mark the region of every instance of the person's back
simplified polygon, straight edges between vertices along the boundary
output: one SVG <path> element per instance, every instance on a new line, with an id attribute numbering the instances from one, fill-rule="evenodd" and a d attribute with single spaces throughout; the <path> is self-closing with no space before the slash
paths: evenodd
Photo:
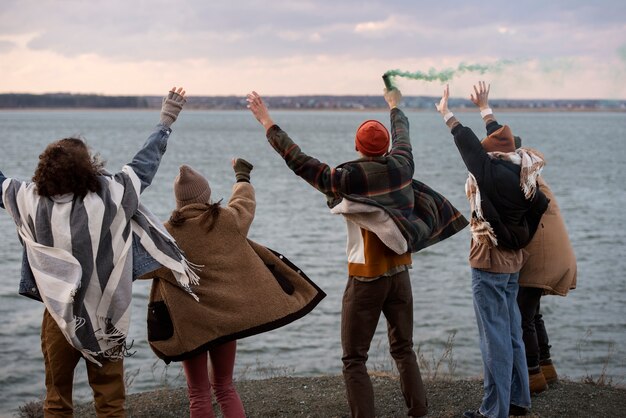
<path id="1" fill-rule="evenodd" d="M 528 255 L 525 263 L 520 272 L 519 284 L 520 288 L 516 299 L 521 312 L 523 337 L 529 376 L 530 393 L 541 393 L 559 379 L 551 357 L 551 346 L 541 310 L 541 298 L 546 295 L 566 296 L 569 291 L 576 288 L 577 268 L 575 254 L 569 238 L 566 226 L 556 199 L 542 175 L 538 180 L 538 187 L 550 201 L 548 209 L 541 218 L 540 227 L 524 250 Z"/>
<path id="2" fill-rule="evenodd" d="M 168 336 L 162 336 L 159 328 L 160 318 L 149 319 L 148 340 L 158 356 L 166 361 L 180 361 L 199 351 L 206 350 L 222 342 L 244 337 L 279 327 L 299 318 L 310 311 L 325 296 L 300 270 L 288 265 L 286 258 L 274 254 L 268 249 L 248 239 L 247 235 L 254 218 L 256 204 L 255 191 L 247 174 L 233 185 L 231 196 L 227 204 L 210 203 L 210 188 L 206 179 L 190 167 L 182 165 L 176 181 L 177 207 L 164 225 L 188 258 L 197 268 L 199 283 L 193 286 L 194 294 L 198 296 L 198 303 L 189 303 L 177 287 L 172 273 L 167 269 L 161 269 L 143 278 L 154 279 L 150 297 L 151 305 L 168 305 L 167 320 L 173 326 Z M 183 192 L 193 197 L 188 200 L 181 198 Z M 197 190 L 209 190 L 201 195 Z M 190 188 L 187 183 L 197 185 Z"/>
<path id="3" fill-rule="evenodd" d="M 295 321 L 310 312 L 325 295 L 318 287 L 284 257 L 248 239 L 247 235 L 253 220 L 256 206 L 255 191 L 250 181 L 251 164 L 238 158 L 233 165 L 237 181 L 233 186 L 231 197 L 226 205 L 210 201 L 211 191 L 208 181 L 198 172 L 186 165 L 181 166 L 174 185 L 177 206 L 165 226 L 197 270 L 199 281 L 192 288 L 199 301 L 190 303 L 185 295 L 178 288 L 171 272 L 164 268 L 142 278 L 153 279 L 148 310 L 148 340 L 154 353 L 166 362 L 182 360 L 188 385 L 191 417 L 213 417 L 211 393 L 213 389 L 224 415 L 232 417 L 245 417 L 243 406 L 232 383 L 237 339 L 272 330 Z M 208 356 L 211 360 L 211 372 L 209 377 L 207 366 Z"/>
<path id="4" fill-rule="evenodd" d="M 540 218 L 547 207 L 547 199 L 538 189 L 536 180 L 543 166 L 543 160 L 540 154 L 528 149 L 516 150 L 514 137 L 509 127 L 498 125 L 488 104 L 489 87 L 481 81 L 478 88 L 474 86 L 476 97 L 472 94 L 471 99 L 480 109 L 487 128 L 487 137 L 480 141 L 470 128 L 463 126 L 448 108 L 449 90 L 447 86 L 440 102 L 436 106 L 454 137 L 455 143 L 468 171 L 465 189 L 470 205 L 472 217 L 470 223 L 472 236 L 469 258 L 472 281 L 472 293 L 484 370 L 484 395 L 479 409 L 466 411 L 463 417 L 476 418 L 488 416 L 502 418 L 512 415 L 526 415 L 531 402 L 528 387 L 528 376 L 521 332 L 521 317 L 516 301 L 519 273 L 524 260 L 523 248 L 535 233 Z"/>
<path id="5" fill-rule="evenodd" d="M 475 179 L 480 192 L 483 217 L 488 221 L 498 238 L 498 244 L 504 248 L 516 250 L 522 248 L 529 242 L 537 227 L 539 219 L 548 203 L 541 192 L 535 193 L 530 197 L 523 187 L 520 187 L 522 177 L 522 166 L 511 161 L 508 156 L 515 151 L 514 138 L 508 126 L 501 126 L 489 115 L 486 120 L 487 136 L 482 142 L 478 139 L 471 129 L 460 124 L 453 126 L 451 132 L 454 136 L 455 143 L 469 171 Z"/>
<path id="6" fill-rule="evenodd" d="M 123 358 L 126 353 L 125 341 L 130 323 L 130 302 L 132 293 L 133 265 L 132 245 L 136 231 L 143 236 L 142 242 L 158 240 L 171 246 L 169 255 L 156 251 L 147 251 L 152 258 L 150 265 L 166 259 L 177 265 L 184 276 L 184 259 L 166 235 L 155 236 L 136 225 L 151 215 L 147 209 L 141 209 L 139 195 L 151 182 L 157 170 L 171 131 L 170 126 L 176 119 L 185 102 L 183 88 L 174 88 L 163 101 L 160 121 L 142 148 L 122 170 L 112 176 L 104 172 L 102 161 L 91 155 L 85 143 L 80 138 L 67 138 L 51 143 L 39 157 L 39 163 L 31 182 L 5 178 L 1 173 L 3 206 L 13 218 L 24 250 L 24 260 L 20 285 L 20 293 L 43 302 L 45 307 L 41 336 L 46 375 L 45 414 L 72 415 L 73 370 L 81 357 L 86 358 L 89 382 L 94 391 L 94 398 L 98 415 L 124 416 L 124 391 Z"/>
<path id="7" fill-rule="evenodd" d="M 278 125 L 274 124 L 261 98 L 254 92 L 248 95 L 248 106 L 265 129 L 268 141 L 283 158 L 291 170 L 325 195 L 332 214 L 341 214 L 346 219 L 347 231 L 348 281 L 342 298 L 341 332 L 343 372 L 352 417 L 373 417 L 375 413 L 373 388 L 366 367 L 368 352 L 381 312 L 387 319 L 390 350 L 400 373 L 401 387 L 410 416 L 425 416 L 428 410 L 426 396 L 413 346 L 413 304 L 411 284 L 408 271 L 412 264 L 412 253 L 449 237 L 467 225 L 466 220 L 445 198 L 424 184 L 413 179 L 414 165 L 407 118 L 397 106 L 402 96 L 396 88 L 385 92 L 385 99 L 390 106 L 391 136 L 382 123 L 372 120 L 366 121 L 357 128 L 354 145 L 359 158 L 333 168 L 304 153 Z"/>

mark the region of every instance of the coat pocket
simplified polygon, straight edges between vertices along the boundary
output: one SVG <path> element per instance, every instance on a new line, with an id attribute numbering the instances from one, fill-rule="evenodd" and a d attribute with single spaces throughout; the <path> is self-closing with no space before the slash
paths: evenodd
<path id="1" fill-rule="evenodd" d="M 174 333 L 173 325 L 167 306 L 164 301 L 149 302 L 148 309 L 147 323 L 148 333 L 148 341 L 161 341 L 170 339 Z"/>

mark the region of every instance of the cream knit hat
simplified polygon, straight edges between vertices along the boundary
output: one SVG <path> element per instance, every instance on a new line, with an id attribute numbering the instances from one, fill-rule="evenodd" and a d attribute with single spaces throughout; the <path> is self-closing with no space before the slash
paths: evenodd
<path id="1" fill-rule="evenodd" d="M 179 169 L 179 173 L 174 182 L 174 192 L 176 200 L 176 207 L 179 209 L 187 205 L 195 203 L 209 203 L 211 191 L 208 181 L 199 173 L 187 165 L 182 165 Z"/>

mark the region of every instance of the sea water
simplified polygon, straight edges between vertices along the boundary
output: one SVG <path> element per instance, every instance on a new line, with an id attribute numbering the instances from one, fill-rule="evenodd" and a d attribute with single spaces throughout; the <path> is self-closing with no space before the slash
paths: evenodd
<path id="1" fill-rule="evenodd" d="M 323 195 L 293 174 L 265 139 L 263 129 L 247 111 L 184 111 L 175 125 L 157 176 L 141 198 L 164 221 L 174 206 L 172 185 L 180 164 L 187 163 L 204 174 L 212 186 L 212 199 L 227 202 L 235 180 L 230 159 L 241 156 L 255 165 L 251 175 L 257 198 L 257 212 L 249 237 L 286 255 L 329 295 L 307 316 L 283 328 L 238 341 L 235 376 L 243 380 L 283 375 L 306 376 L 341 373 L 340 317 L 342 293 L 347 279 L 345 224 L 340 216 L 330 214 Z M 543 174 L 559 202 L 578 261 L 578 288 L 565 297 L 549 296 L 542 299 L 542 309 L 552 348 L 552 356 L 559 374 L 575 380 L 605 378 L 624 384 L 626 345 L 626 242 L 625 235 L 626 180 L 626 113 L 497 112 L 498 121 L 509 124 L 525 145 L 543 151 L 547 161 Z M 414 297 L 414 341 L 422 359 L 422 374 L 450 373 L 458 377 L 481 376 L 482 367 L 470 288 L 470 273 L 467 260 L 470 236 L 467 228 L 450 239 L 414 254 L 411 274 Z M 114 172 L 131 160 L 158 121 L 158 110 L 1 111 L 0 170 L 8 177 L 31 179 L 41 152 L 50 141 L 79 134 L 107 161 L 107 168 Z M 43 305 L 17 294 L 20 272 L 21 250 L 11 218 L 1 210 L 0 221 L 0 416 L 9 416 L 25 403 L 42 399 L 45 393 L 43 360 L 40 347 L 40 333 Z M 463 191 L 466 171 L 448 129 L 436 112 L 408 112 L 415 163 L 415 177 L 444 195 L 467 216 L 470 209 Z M 274 111 L 271 116 L 307 153 L 332 166 L 355 158 L 353 138 L 356 127 L 365 119 L 377 118 L 389 126 L 388 112 Z M 185 384 L 179 362 L 166 367 L 151 351 L 146 340 L 146 311 L 150 282 L 135 282 L 130 336 L 135 354 L 124 361 L 129 393 Z M 370 369 L 390 370 L 385 321 L 382 317 L 370 349 Z M 78 365 L 75 381 L 75 402 L 91 400 L 84 364 Z M 482 137 L 485 128 L 477 112 L 457 114 L 461 121 Z"/>

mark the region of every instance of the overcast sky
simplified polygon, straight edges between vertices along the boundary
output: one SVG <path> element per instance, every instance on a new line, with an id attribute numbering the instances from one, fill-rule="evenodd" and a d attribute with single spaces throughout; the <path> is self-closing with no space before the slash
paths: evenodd
<path id="1" fill-rule="evenodd" d="M 173 85 L 184 85 L 191 95 L 243 95 L 253 89 L 264 95 L 333 94 L 380 94 L 383 87 L 381 76 L 386 70 L 426 71 L 456 68 L 461 63 L 492 65 L 505 60 L 510 63 L 486 74 L 463 73 L 450 82 L 451 96 L 469 96 L 471 85 L 481 78 L 492 82 L 492 98 L 591 98 L 626 99 L 626 0 L 461 1 L 323 0 L 152 0 L 0 0 L 0 92 L 70 92 L 112 94 L 161 94 Z M 438 95 L 442 90 L 442 83 L 401 79 L 397 82 L 405 95 Z"/>

